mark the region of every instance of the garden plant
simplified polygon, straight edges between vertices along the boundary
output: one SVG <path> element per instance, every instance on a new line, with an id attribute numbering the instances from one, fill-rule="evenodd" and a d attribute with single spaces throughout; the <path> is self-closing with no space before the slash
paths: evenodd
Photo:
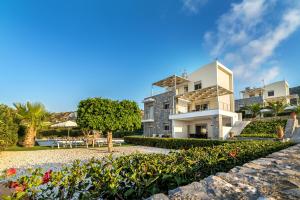
<path id="1" fill-rule="evenodd" d="M 156 193 L 165 192 L 169 190 L 201 179 L 217 172 L 225 172 L 236 166 L 285 148 L 293 144 L 289 142 L 285 143 L 269 141 L 246 141 L 248 142 L 228 143 L 212 147 L 197 147 L 186 150 L 177 151 L 166 154 L 133 154 L 116 158 L 111 156 L 98 160 L 93 159 L 87 162 L 75 161 L 71 167 L 67 167 L 60 171 L 56 171 L 37 169 L 32 171 L 27 175 L 20 177 L 14 178 L 15 169 L 10 169 L 6 171 L 6 185 L 11 188 L 15 192 L 10 196 L 3 197 L 3 199 L 140 199 L 148 197 Z"/>
<path id="2" fill-rule="evenodd" d="M 123 131 L 131 131 L 135 130 L 140 129 L 141 125 L 141 112 L 136 102 L 130 101 L 129 100 L 117 101 L 101 98 L 88 98 L 90 99 L 82 100 L 79 104 L 77 112 L 77 123 L 83 131 L 89 131 L 96 130 L 107 134 L 108 151 L 112 153 L 112 135 L 114 131 L 122 130 Z"/>

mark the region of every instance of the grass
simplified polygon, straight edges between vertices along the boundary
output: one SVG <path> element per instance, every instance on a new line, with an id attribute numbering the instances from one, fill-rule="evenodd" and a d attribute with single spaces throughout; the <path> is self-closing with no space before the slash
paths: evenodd
<path id="1" fill-rule="evenodd" d="M 7 148 L 3 151 L 31 151 L 48 150 L 54 150 L 66 149 L 70 149 L 69 147 L 65 148 L 64 147 L 60 147 L 59 149 L 57 147 L 51 148 L 53 147 L 36 146 L 32 147 L 13 146 Z M 136 145 L 128 144 L 124 143 L 126 144 L 122 144 L 121 146 L 117 145 L 117 146 L 114 145 L 114 147 L 122 147 L 134 146 Z M 103 149 L 102 148 L 106 149 L 107 147 L 108 146 L 104 146 L 100 147 L 96 146 L 93 148 L 99 148 Z M 82 148 L 86 148 L 86 146 L 80 146 L 82 147 L 72 148 L 75 149 Z M 92 148 L 91 145 L 90 148 Z"/>

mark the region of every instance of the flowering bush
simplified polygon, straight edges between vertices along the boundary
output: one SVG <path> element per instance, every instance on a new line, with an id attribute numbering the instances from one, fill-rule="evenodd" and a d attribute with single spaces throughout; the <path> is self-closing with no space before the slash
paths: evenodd
<path id="1" fill-rule="evenodd" d="M 133 154 L 116 158 L 110 156 L 99 160 L 91 159 L 90 161 L 83 163 L 79 161 L 74 162 L 71 166 L 60 171 L 48 171 L 44 172 L 40 169 L 36 169 L 28 176 L 23 176 L 8 183 L 10 187 L 15 188 L 15 191 L 11 198 L 50 199 L 141 199 L 159 192 L 166 192 L 171 189 L 196 181 L 215 173 L 220 172 L 226 172 L 235 166 L 269 154 L 292 145 L 292 143 L 285 143 L 269 141 L 248 141 L 241 143 L 228 143 L 214 147 L 198 147 L 180 151 L 172 152 L 167 155 L 161 154 Z"/>

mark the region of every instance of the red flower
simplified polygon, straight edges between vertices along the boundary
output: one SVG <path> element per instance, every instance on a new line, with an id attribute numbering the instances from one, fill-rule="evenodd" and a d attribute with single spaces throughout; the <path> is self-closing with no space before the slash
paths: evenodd
<path id="1" fill-rule="evenodd" d="M 18 185 L 15 189 L 16 192 L 23 192 L 25 190 L 25 186 L 21 185 L 19 187 Z"/>
<path id="2" fill-rule="evenodd" d="M 229 152 L 229 156 L 233 158 L 237 158 L 236 157 L 238 153 L 238 151 L 236 150 L 232 150 L 234 151 Z"/>
<path id="3" fill-rule="evenodd" d="M 49 182 L 51 178 L 51 176 L 52 170 L 48 170 L 50 171 L 47 171 L 44 175 L 42 179 L 43 183 L 44 184 Z"/>
<path id="4" fill-rule="evenodd" d="M 11 168 L 7 170 L 6 173 L 7 176 L 11 176 L 16 174 L 17 170 L 15 168 Z"/>
<path id="5" fill-rule="evenodd" d="M 16 188 L 20 185 L 18 184 L 20 183 L 16 182 L 13 181 L 9 183 L 9 188 Z"/>

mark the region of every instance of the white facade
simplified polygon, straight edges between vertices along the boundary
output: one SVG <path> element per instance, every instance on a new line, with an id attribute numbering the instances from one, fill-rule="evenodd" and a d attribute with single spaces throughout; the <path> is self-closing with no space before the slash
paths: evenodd
<path id="1" fill-rule="evenodd" d="M 234 123 L 239 120 L 237 113 L 234 113 L 233 72 L 216 60 L 215 62 L 211 63 L 200 68 L 187 76 L 188 82 L 176 86 L 177 101 L 176 102 L 175 113 L 174 113 L 168 117 L 172 120 L 172 137 L 177 138 L 202 137 L 213 139 L 226 139 Z M 228 93 L 220 95 L 217 90 L 226 90 Z M 208 88 L 216 88 L 217 91 L 213 92 L 207 92 Z M 197 84 L 201 84 L 201 88 L 198 90 Z M 201 93 L 208 93 L 205 97 Z M 198 95 L 200 98 L 191 98 Z"/>
<path id="2" fill-rule="evenodd" d="M 290 104 L 290 99 L 294 98 L 298 98 L 298 96 L 296 95 L 290 95 L 289 85 L 287 81 L 283 80 L 285 81 L 280 81 L 265 85 L 265 86 L 258 88 L 246 88 L 245 90 L 241 91 L 243 99 L 247 99 L 248 98 L 261 96 L 263 100 L 263 101 L 267 106 L 268 102 L 272 102 L 281 101 L 286 104 Z"/>

